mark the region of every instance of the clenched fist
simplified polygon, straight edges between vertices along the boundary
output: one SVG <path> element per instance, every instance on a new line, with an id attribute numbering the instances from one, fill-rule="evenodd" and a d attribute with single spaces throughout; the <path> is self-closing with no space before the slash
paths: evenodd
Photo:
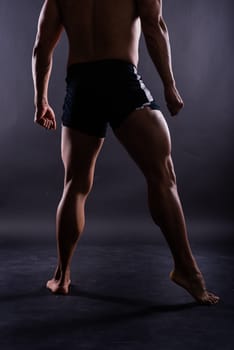
<path id="1" fill-rule="evenodd" d="M 43 106 L 36 107 L 34 122 L 38 124 L 47 129 L 54 130 L 56 129 L 56 123 L 55 114 L 52 108 L 48 105 L 41 105 Z"/>
<path id="2" fill-rule="evenodd" d="M 184 105 L 183 101 L 176 87 L 173 85 L 174 86 L 165 87 L 164 91 L 166 103 L 167 103 L 167 106 L 172 116 L 173 116 L 177 115 Z"/>

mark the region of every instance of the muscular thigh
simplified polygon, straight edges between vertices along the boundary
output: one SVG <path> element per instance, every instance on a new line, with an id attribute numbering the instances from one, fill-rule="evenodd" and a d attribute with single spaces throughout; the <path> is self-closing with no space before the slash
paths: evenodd
<path id="1" fill-rule="evenodd" d="M 134 111 L 119 128 L 114 131 L 115 134 L 119 140 L 144 173 L 146 175 L 161 169 L 164 165 L 166 161 L 171 163 L 171 145 L 170 134 L 165 120 L 162 114 L 159 110 L 152 110 L 147 107 L 146 108 Z"/>
<path id="2" fill-rule="evenodd" d="M 102 146 L 104 139 L 93 136 L 88 135 L 77 130 L 66 127 L 62 127 L 62 144 L 61 142 L 62 159 L 64 164 L 66 175 L 67 177 L 79 175 L 80 176 L 84 175 L 85 176 L 92 175 L 96 161 L 98 155 Z"/>

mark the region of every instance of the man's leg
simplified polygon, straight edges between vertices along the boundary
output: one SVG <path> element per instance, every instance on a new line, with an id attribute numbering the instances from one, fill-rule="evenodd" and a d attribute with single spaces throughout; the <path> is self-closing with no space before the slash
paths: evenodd
<path id="1" fill-rule="evenodd" d="M 161 111 L 152 110 L 147 107 L 143 109 L 135 111 L 122 123 L 121 127 L 115 130 L 115 134 L 119 140 L 136 163 L 140 168 L 145 176 L 148 188 L 148 201 L 151 214 L 154 221 L 161 229 L 171 250 L 174 260 L 174 268 L 170 275 L 172 280 L 189 291 L 192 296 L 200 303 L 210 304 L 218 302 L 219 298 L 206 290 L 205 283 L 201 273 L 192 254 L 187 235 L 185 222 L 182 208 L 177 191 L 176 180 L 171 157 L 171 144 L 169 131 Z"/>
<path id="2" fill-rule="evenodd" d="M 92 187 L 96 160 L 102 146 L 104 139 L 90 136 L 69 128 L 63 126 L 62 131 L 62 158 L 64 165 L 65 171 L 64 188 L 62 197 L 57 209 L 56 224 L 58 259 L 58 264 L 53 279 L 47 282 L 47 286 L 52 292 L 56 293 L 67 294 L 69 289 L 70 281 L 70 265 L 72 256 L 79 238 L 84 228 L 85 220 L 85 203 L 88 195 Z"/>

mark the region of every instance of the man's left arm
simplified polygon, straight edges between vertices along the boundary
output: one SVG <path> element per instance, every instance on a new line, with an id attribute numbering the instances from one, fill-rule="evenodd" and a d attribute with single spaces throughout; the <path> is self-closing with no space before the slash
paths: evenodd
<path id="1" fill-rule="evenodd" d="M 51 73 L 54 49 L 60 38 L 63 28 L 59 11 L 57 5 L 56 0 L 46 0 L 43 6 L 39 17 L 37 34 L 33 50 L 32 61 L 32 71 L 34 86 L 34 92 L 35 116 L 34 121 L 47 129 L 56 129 L 56 122 L 54 113 L 48 102 L 48 86 Z"/>

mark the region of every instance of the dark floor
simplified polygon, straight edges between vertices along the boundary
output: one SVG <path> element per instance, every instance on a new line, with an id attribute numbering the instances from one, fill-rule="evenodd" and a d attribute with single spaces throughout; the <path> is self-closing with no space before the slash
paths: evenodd
<path id="1" fill-rule="evenodd" d="M 171 266 L 171 259 L 167 248 L 160 240 L 159 244 L 137 242 L 121 239 L 111 245 L 109 239 L 103 244 L 94 240 L 85 239 L 81 241 L 73 262 L 71 295 L 65 297 L 51 295 L 44 287 L 46 281 L 52 274 L 56 262 L 54 242 L 46 239 L 23 240 L 5 237 L 1 243 L 0 288 L 1 307 L 0 316 L 0 345 L 2 350 L 33 349 L 62 349 L 66 347 L 77 349 L 107 349 L 130 350 L 155 349 L 164 350 L 183 349 L 230 350 L 234 348 L 233 332 L 234 328 L 234 306 L 233 297 L 234 285 L 233 270 L 234 258 L 230 246 L 204 246 L 194 245 L 195 255 L 206 278 L 209 289 L 218 293 L 222 300 L 218 306 L 200 306 L 183 290 L 169 281 L 168 276 Z"/>

